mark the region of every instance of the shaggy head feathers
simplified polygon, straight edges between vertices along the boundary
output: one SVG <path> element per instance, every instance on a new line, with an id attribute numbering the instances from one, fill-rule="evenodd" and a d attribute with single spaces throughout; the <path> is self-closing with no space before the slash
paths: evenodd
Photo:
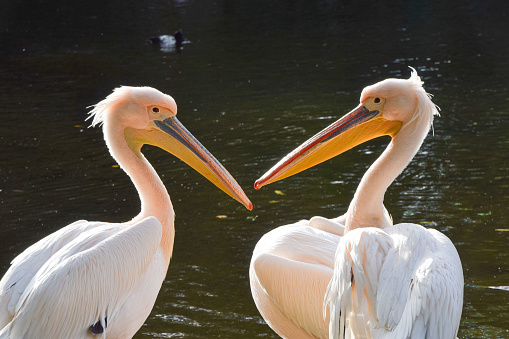
<path id="1" fill-rule="evenodd" d="M 103 100 L 92 106 L 93 108 L 89 113 L 87 120 L 91 118 L 93 119 L 91 125 L 93 127 L 100 125 L 105 121 L 105 116 L 114 108 L 121 104 L 129 103 L 142 106 L 156 106 L 165 107 L 175 114 L 177 113 L 177 106 L 174 99 L 170 96 L 150 87 L 137 87 L 123 86 L 118 88 L 117 88 Z"/>
<path id="2" fill-rule="evenodd" d="M 439 115 L 439 108 L 431 101 L 432 95 L 427 93 L 422 86 L 424 82 L 421 79 L 414 68 L 410 67 L 412 71 L 411 75 L 409 79 L 387 79 L 376 84 L 367 87 L 362 91 L 361 98 L 361 102 L 370 97 L 374 97 L 379 96 L 388 99 L 400 96 L 414 96 L 417 102 L 415 112 L 413 116 L 407 124 L 417 119 L 417 126 L 423 123 L 432 126 L 434 115 Z"/>

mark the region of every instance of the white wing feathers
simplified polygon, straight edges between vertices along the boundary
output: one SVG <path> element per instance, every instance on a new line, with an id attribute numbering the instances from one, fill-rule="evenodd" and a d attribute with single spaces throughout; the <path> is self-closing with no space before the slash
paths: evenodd
<path id="1" fill-rule="evenodd" d="M 435 230 L 429 230 L 415 224 L 400 224 L 383 229 L 369 228 L 353 230 L 341 239 L 336 254 L 334 273 L 325 296 L 324 305 L 331 303 L 331 318 L 329 332 L 330 338 L 449 338 L 456 338 L 458 328 L 450 325 L 460 323 L 463 292 L 463 276 L 459 256 L 449 239 Z"/>
<path id="2" fill-rule="evenodd" d="M 278 305 L 277 309 L 282 312 L 296 324 L 301 327 L 311 330 L 323 326 L 323 320 L 319 317 L 313 319 L 308 316 L 309 313 L 320 314 L 320 305 L 316 303 L 316 310 L 313 309 L 315 305 L 313 301 L 323 295 L 326 285 L 320 282 L 326 281 L 331 274 L 331 270 L 325 266 L 300 262 L 271 254 L 266 253 L 259 256 L 253 267 L 257 274 L 256 277 L 271 301 L 274 305 Z M 299 302 L 307 306 L 307 308 L 300 308 L 295 300 L 295 291 L 301 291 Z M 300 272 L 300 275 L 294 272 Z M 276 326 L 279 324 L 271 324 Z"/>
<path id="3" fill-rule="evenodd" d="M 99 223 L 93 223 L 83 220 L 79 220 L 47 236 L 31 246 L 24 251 L 13 260 L 10 267 L 0 282 L 0 328 L 3 328 L 12 318 L 16 312 L 16 306 L 21 296 L 33 277 L 46 262 L 59 250 L 79 235 L 88 230 L 97 227 Z"/>
<path id="4" fill-rule="evenodd" d="M 340 239 L 336 254 L 334 273 L 326 292 L 324 302 L 324 315 L 326 305 L 330 303 L 330 317 L 329 338 L 348 338 L 352 337 L 359 338 L 369 338 L 366 334 L 365 323 L 362 319 L 363 311 L 373 315 L 377 313 L 376 303 L 366 303 L 363 299 L 376 300 L 377 285 L 379 273 L 383 265 L 385 255 L 392 244 L 392 239 L 387 235 L 376 228 L 366 228 L 352 231 Z M 374 265 L 365 265 L 366 258 L 370 259 Z M 354 337 L 349 332 L 356 333 Z M 356 293 L 363 290 L 365 293 Z"/>
<path id="5" fill-rule="evenodd" d="M 322 337 L 326 335 L 326 323 L 320 313 L 324 293 L 333 271 L 334 255 L 340 236 L 322 231 L 323 226 L 334 229 L 339 233 L 343 226 L 314 218 L 314 223 L 304 220 L 295 224 L 278 227 L 263 236 L 255 247 L 250 267 L 250 274 L 251 288 L 256 305 L 270 326 L 281 336 L 287 338 Z"/>
<path id="6" fill-rule="evenodd" d="M 91 325 L 99 321 L 106 331 L 105 317 L 110 321 L 114 320 L 115 312 L 120 308 L 132 289 L 137 283 L 153 257 L 159 245 L 162 234 L 161 223 L 155 218 L 149 217 L 134 225 L 126 227 L 119 224 L 105 224 L 91 228 L 75 237 L 52 256 L 38 271 L 27 286 L 16 306 L 16 316 L 8 326 L 11 338 L 85 338 Z M 52 315 L 45 317 L 39 316 L 46 314 Z"/>

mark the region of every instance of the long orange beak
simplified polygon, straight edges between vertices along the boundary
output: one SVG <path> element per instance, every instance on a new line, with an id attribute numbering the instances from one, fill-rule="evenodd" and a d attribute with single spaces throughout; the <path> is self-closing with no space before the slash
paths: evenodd
<path id="1" fill-rule="evenodd" d="M 130 130 L 130 139 L 137 139 L 139 144 L 148 144 L 156 146 L 176 156 L 205 177 L 230 196 L 244 205 L 249 211 L 254 207 L 238 183 L 222 165 L 174 116 L 161 120 L 153 120 L 153 128 L 149 130 Z"/>
<path id="2" fill-rule="evenodd" d="M 389 121 L 382 116 L 381 111 L 375 110 L 370 110 L 361 104 L 359 106 L 302 144 L 282 159 L 274 166 L 255 182 L 254 188 L 259 189 L 266 185 L 293 175 L 334 157 L 362 143 L 380 136 L 389 135 L 392 137 L 400 130 L 402 123 L 398 121 Z"/>

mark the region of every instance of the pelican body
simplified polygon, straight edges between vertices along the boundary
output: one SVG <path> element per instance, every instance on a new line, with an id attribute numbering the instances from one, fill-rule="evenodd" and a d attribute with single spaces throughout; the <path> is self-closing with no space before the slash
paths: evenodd
<path id="1" fill-rule="evenodd" d="M 383 154 L 372 164 L 363 177 L 345 214 L 333 219 L 318 217 L 279 227 L 264 235 L 255 247 L 250 267 L 250 281 L 253 298 L 260 312 L 271 328 L 284 338 L 434 338 L 451 339 L 456 338 L 462 311 L 463 295 L 463 274 L 460 259 L 452 242 L 443 233 L 414 224 L 406 223 L 393 225 L 393 221 L 383 204 L 384 194 L 392 182 L 405 168 L 419 149 L 429 130 L 437 109 L 424 89 L 416 71 L 412 69 L 410 79 L 388 79 L 365 88 L 362 92 L 359 106 L 308 140 L 281 160 L 255 183 L 255 189 L 293 175 L 344 152 L 366 141 L 382 135 L 390 135 L 392 139 Z"/>
<path id="2" fill-rule="evenodd" d="M 92 126 L 103 125 L 104 138 L 111 154 L 121 167 L 131 178 L 140 196 L 141 212 L 131 220 L 124 223 L 93 222 L 81 220 L 73 223 L 49 235 L 28 248 L 13 260 L 10 267 L 0 282 L 0 339 L 22 339 L 48 338 L 57 339 L 107 338 L 112 339 L 131 338 L 143 324 L 151 311 L 167 272 L 174 244 L 174 210 L 167 190 L 153 168 L 140 151 L 144 143 L 156 146 L 177 156 L 210 180 L 217 186 L 251 210 L 253 206 L 240 187 L 227 171 L 184 127 L 176 118 L 177 106 L 172 97 L 150 87 L 120 87 L 93 108 L 90 115 L 93 119 Z"/>

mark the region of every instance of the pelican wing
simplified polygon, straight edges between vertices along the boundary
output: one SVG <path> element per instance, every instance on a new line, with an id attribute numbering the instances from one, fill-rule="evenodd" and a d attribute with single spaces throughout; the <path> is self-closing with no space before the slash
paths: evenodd
<path id="1" fill-rule="evenodd" d="M 334 266 L 334 274 L 328 285 L 324 300 L 324 308 L 329 303 L 330 309 L 329 338 L 369 338 L 365 328 L 365 324 L 373 314 L 376 314 L 376 289 L 379 275 L 386 255 L 393 243 L 391 238 L 378 228 L 361 228 L 349 232 L 342 237 L 337 247 Z"/>
<path id="2" fill-rule="evenodd" d="M 444 338 L 455 338 L 459 327 L 453 328 L 450 324 L 459 324 L 461 315 L 463 295 L 463 276 L 460 259 L 454 246 L 448 238 L 438 231 L 413 224 L 400 224 L 387 229 L 387 232 L 394 241 L 394 248 L 389 251 L 380 274 L 377 296 L 377 315 L 379 324 L 386 329 L 378 328 L 372 330 L 374 337 L 387 338 L 419 338 L 423 337 Z"/>
<path id="3" fill-rule="evenodd" d="M 323 295 L 333 272 L 333 254 L 340 237 L 309 225 L 308 221 L 302 221 L 292 225 L 281 226 L 264 235 L 258 243 L 254 251 L 250 269 L 251 290 L 257 307 L 270 326 L 280 335 L 287 338 L 305 338 L 324 337 L 328 319 L 324 319 L 321 312 Z M 314 220 L 313 224 L 325 225 L 330 228 L 328 224 Z"/>
<path id="4" fill-rule="evenodd" d="M 161 240 L 162 230 L 160 222 L 155 218 L 149 217 L 131 226 L 108 224 L 97 225 L 82 233 L 69 242 L 58 251 L 41 267 L 28 284 L 17 304 L 14 320 L 1 332 L 9 331 L 11 337 L 42 338 L 86 338 L 91 326 L 100 322 L 102 328 L 107 328 L 107 321 L 114 321 L 116 313 L 140 279 L 156 252 Z"/>
<path id="5" fill-rule="evenodd" d="M 38 271 L 53 255 L 78 236 L 83 233 L 98 226 L 98 223 L 93 223 L 83 220 L 79 220 L 47 236 L 26 249 L 13 260 L 10 267 L 0 282 L 0 328 L 2 328 L 11 321 L 16 312 L 16 306 L 27 286 Z"/>
<path id="6" fill-rule="evenodd" d="M 340 242 L 336 255 L 334 275 L 328 287 L 325 302 L 331 304 L 330 338 L 348 338 L 352 337 L 385 338 L 456 338 L 458 328 L 451 328 L 450 323 L 459 324 L 463 291 L 463 276 L 459 257 L 451 241 L 438 231 L 426 229 L 415 224 L 401 224 L 381 230 L 374 228 L 357 229 L 348 233 Z"/>

